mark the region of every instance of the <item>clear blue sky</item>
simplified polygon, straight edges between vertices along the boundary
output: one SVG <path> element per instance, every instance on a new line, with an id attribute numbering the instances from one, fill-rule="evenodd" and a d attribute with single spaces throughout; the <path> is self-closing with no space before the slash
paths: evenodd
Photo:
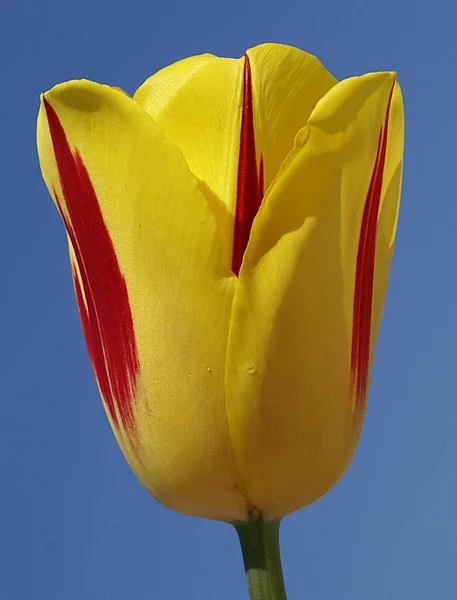
<path id="1" fill-rule="evenodd" d="M 248 599 L 237 538 L 229 526 L 177 515 L 157 504 L 134 478 L 114 440 L 98 394 L 83 339 L 74 298 L 63 227 L 41 179 L 35 147 L 35 125 L 40 93 L 63 80 L 82 77 L 122 87 L 131 94 L 150 73 L 184 56 L 205 52 L 240 57 L 246 48 L 268 40 L 292 44 L 316 54 L 339 79 L 374 70 L 397 70 L 404 95 L 406 115 L 406 156 L 400 225 L 384 319 L 377 349 L 366 424 L 355 460 L 336 489 L 319 502 L 287 518 L 282 525 L 282 550 L 289 600 L 388 600 L 454 598 L 457 587 L 457 357 L 456 186 L 457 160 L 456 1 L 335 0 L 274 2 L 270 0 L 192 1 L 42 0 L 38 2 L 10 2 L 3 8 L 0 26 L 2 142 L 0 148 L 2 182 L 0 256 L 2 280 L 1 308 L 0 533 L 0 599 L 5 600 L 57 600 Z"/>

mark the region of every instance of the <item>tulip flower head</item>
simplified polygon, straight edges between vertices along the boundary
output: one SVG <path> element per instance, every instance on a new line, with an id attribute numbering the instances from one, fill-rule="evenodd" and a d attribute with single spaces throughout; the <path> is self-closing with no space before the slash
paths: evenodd
<path id="1" fill-rule="evenodd" d="M 314 56 L 292 47 L 264 43 L 237 60 L 204 55 L 184 59 L 150 76 L 131 98 L 119 89 L 84 80 L 62 83 L 43 95 L 38 121 L 38 147 L 42 174 L 66 228 L 76 297 L 87 346 L 108 419 L 126 459 L 143 484 L 157 500 L 170 508 L 191 515 L 230 522 L 246 522 L 252 514 L 276 520 L 320 498 L 336 484 L 350 463 L 359 439 L 365 411 L 375 342 L 379 329 L 397 223 L 403 157 L 403 114 L 401 92 L 394 73 L 372 73 L 338 82 Z"/>

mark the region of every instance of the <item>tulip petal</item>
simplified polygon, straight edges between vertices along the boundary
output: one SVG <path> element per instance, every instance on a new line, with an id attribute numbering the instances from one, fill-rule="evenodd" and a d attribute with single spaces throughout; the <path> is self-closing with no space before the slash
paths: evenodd
<path id="1" fill-rule="evenodd" d="M 300 129 L 306 125 L 313 109 L 319 101 L 337 82 L 316 57 L 299 49 L 282 44 L 266 43 L 253 48 L 247 51 L 252 71 L 252 90 L 254 109 L 254 124 L 257 155 L 262 158 L 263 165 L 264 189 L 267 190 L 280 168 L 285 158 L 293 150 L 295 137 Z"/>
<path id="2" fill-rule="evenodd" d="M 376 249 L 371 314 L 366 308 L 362 318 L 365 327 L 369 315 L 369 365 L 380 320 L 397 221 L 403 149 L 403 114 L 399 88 L 391 74 L 372 74 L 340 82 L 318 103 L 271 186 L 255 219 L 241 269 L 233 307 L 227 354 L 226 381 L 227 412 L 238 465 L 250 500 L 267 518 L 281 517 L 319 498 L 337 482 L 350 462 L 360 433 L 365 405 L 365 397 L 361 403 L 351 389 L 351 359 L 353 350 L 356 278 L 360 249 L 369 247 L 359 242 L 363 231 L 362 219 L 368 202 L 378 215 L 368 230 L 371 247 Z M 382 173 L 377 171 L 381 163 L 378 143 L 387 127 L 387 116 L 388 128 Z M 369 291 L 370 263 L 364 262 L 362 288 Z M 369 194 L 373 173 L 379 195 L 378 200 Z M 371 301 L 370 294 L 365 294 L 365 304 Z"/>
<path id="3" fill-rule="evenodd" d="M 164 130 L 167 136 L 181 149 L 190 169 L 196 177 L 205 182 L 226 207 L 225 212 L 216 202 L 214 210 L 227 256 L 232 253 L 235 214 L 239 207 L 237 203 L 239 180 L 238 172 L 242 161 L 242 118 L 246 87 L 243 83 L 246 73 L 245 65 L 252 63 L 252 98 L 249 104 L 253 110 L 254 138 L 253 142 L 262 190 L 265 169 L 265 190 L 271 182 L 287 154 L 292 150 L 295 135 L 306 123 L 312 110 L 318 101 L 336 82 L 315 57 L 295 48 L 278 44 L 263 44 L 248 51 L 245 59 L 234 60 L 216 57 L 208 54 L 185 59 L 163 69 L 148 79 L 135 93 L 134 98 Z M 233 250 L 233 270 L 237 274 L 243 256 Z"/>
<path id="4" fill-rule="evenodd" d="M 44 96 L 38 120 L 38 144 L 40 161 L 45 181 L 62 214 L 70 241 L 70 252 L 80 313 L 97 379 L 113 430 L 130 465 L 149 491 L 168 507 L 193 515 L 228 520 L 246 518 L 246 502 L 235 464 L 225 411 L 224 376 L 227 335 L 236 279 L 231 273 L 210 204 L 215 198 L 190 172 L 179 150 L 134 100 L 117 90 L 86 81 L 60 84 Z M 112 367 L 112 356 L 118 357 L 117 370 Z"/>
<path id="5" fill-rule="evenodd" d="M 205 183 L 226 204 L 231 222 L 226 230 L 230 237 L 233 232 L 233 219 L 236 203 L 238 163 L 243 85 L 244 59 L 226 59 L 207 54 L 184 59 L 163 69 L 146 80 L 134 95 L 134 100 L 164 129 L 166 136 L 180 148 L 193 174 Z"/>

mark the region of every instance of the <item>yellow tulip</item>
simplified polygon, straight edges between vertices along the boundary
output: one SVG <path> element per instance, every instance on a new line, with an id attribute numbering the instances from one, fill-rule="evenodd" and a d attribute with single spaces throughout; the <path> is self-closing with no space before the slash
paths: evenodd
<path id="1" fill-rule="evenodd" d="M 351 461 L 361 432 L 374 348 L 384 301 L 398 215 L 403 153 L 403 112 L 400 88 L 393 73 L 373 73 L 337 82 L 315 57 L 291 47 L 266 43 L 250 50 L 239 60 L 204 55 L 185 59 L 151 76 L 132 97 L 115 88 L 84 80 L 62 83 L 43 95 L 38 121 L 38 148 L 43 177 L 65 224 L 80 315 L 95 375 L 113 431 L 128 462 L 142 483 L 159 502 L 182 513 L 230 522 L 247 520 L 252 513 L 276 520 L 318 499 L 335 485 Z"/>

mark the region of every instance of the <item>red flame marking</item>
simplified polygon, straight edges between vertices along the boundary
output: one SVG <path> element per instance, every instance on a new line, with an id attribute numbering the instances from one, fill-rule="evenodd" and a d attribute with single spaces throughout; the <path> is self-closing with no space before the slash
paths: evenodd
<path id="1" fill-rule="evenodd" d="M 351 388 L 356 399 L 356 409 L 360 408 L 365 402 L 367 394 L 370 356 L 370 342 L 376 243 L 378 219 L 383 180 L 383 175 L 387 150 L 388 126 L 391 102 L 394 87 L 392 87 L 387 107 L 385 122 L 380 131 L 376 157 L 365 204 L 362 220 L 357 259 L 354 298 L 352 344 L 351 367 Z"/>
<path id="2" fill-rule="evenodd" d="M 66 216 L 56 194 L 56 199 L 76 256 L 86 300 L 85 304 L 78 276 L 73 270 L 75 289 L 82 325 L 90 357 L 102 395 L 114 424 L 119 427 L 118 414 L 125 429 L 131 434 L 135 426 L 132 403 L 135 396 L 136 380 L 139 369 L 133 322 L 125 280 L 121 272 L 110 236 L 103 219 L 96 195 L 88 173 L 78 151 L 73 155 L 58 116 L 48 102 L 43 100 L 69 220 Z"/>
<path id="3" fill-rule="evenodd" d="M 253 221 L 261 204 L 263 197 L 263 156 L 260 160 L 259 175 L 257 171 L 252 94 L 252 78 L 249 57 L 245 54 L 244 87 L 244 94 L 241 127 L 238 173 L 237 200 L 234 233 L 234 239 L 232 261 L 232 271 L 238 276 L 251 231 Z"/>

